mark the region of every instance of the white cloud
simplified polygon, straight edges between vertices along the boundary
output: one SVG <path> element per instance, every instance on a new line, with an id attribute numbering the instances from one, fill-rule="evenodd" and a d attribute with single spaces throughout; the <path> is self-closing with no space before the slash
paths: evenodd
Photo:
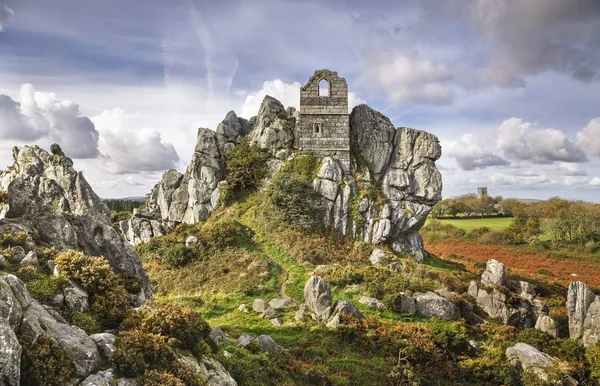
<path id="1" fill-rule="evenodd" d="M 600 117 L 598 118 L 591 119 L 587 126 L 584 128 L 577 134 L 578 144 L 583 147 L 592 155 L 600 157 Z"/>
<path id="2" fill-rule="evenodd" d="M 10 20 L 14 14 L 13 10 L 6 5 L 0 5 L 0 32 L 4 30 L 7 24 Z"/>
<path id="3" fill-rule="evenodd" d="M 547 169 L 551 171 L 555 171 L 563 175 L 568 176 L 584 176 L 588 173 L 582 168 L 580 164 L 574 163 L 569 163 L 561 162 L 555 167 L 548 167 Z"/>
<path id="4" fill-rule="evenodd" d="M 486 150 L 484 146 L 471 134 L 464 134 L 459 140 L 447 142 L 443 147 L 444 154 L 450 157 L 455 158 L 459 166 L 464 170 L 473 170 L 479 168 L 483 168 L 491 166 L 500 166 L 509 164 L 506 160 L 490 151 Z"/>
<path id="5" fill-rule="evenodd" d="M 80 113 L 78 104 L 69 100 L 60 99 L 55 93 L 37 92 L 31 84 L 24 84 L 20 89 L 19 103 L 6 96 L 0 96 L 0 123 L 3 127 L 0 138 L 26 141 L 39 139 L 42 145 L 48 145 L 53 142 L 59 143 L 66 154 L 73 158 L 93 158 L 98 156 L 98 134 L 91 120 Z"/>
<path id="6" fill-rule="evenodd" d="M 164 141 L 158 131 L 152 129 L 128 130 L 127 127 L 136 116 L 127 115 L 122 109 L 117 108 L 110 110 L 105 110 L 102 114 L 92 117 L 93 121 L 100 133 L 99 150 L 105 160 L 105 168 L 112 173 L 119 174 L 160 171 L 176 167 L 179 161 L 179 157 L 173 145 Z"/>
<path id="7" fill-rule="evenodd" d="M 292 106 L 299 110 L 300 92 L 301 84 L 296 81 L 291 83 L 287 83 L 279 79 L 264 82 L 261 89 L 248 95 L 243 106 L 241 116 L 245 118 L 249 118 L 257 114 L 264 97 L 268 95 L 273 97 L 280 101 L 285 108 Z M 353 92 L 349 90 L 348 97 L 348 101 L 349 113 L 354 106 L 366 102 Z M 239 90 L 233 93 L 244 93 Z"/>
<path id="8" fill-rule="evenodd" d="M 494 185 L 513 185 L 532 186 L 543 184 L 554 183 L 545 175 L 518 176 L 517 175 L 500 173 L 495 173 L 489 177 L 489 181 Z"/>
<path id="9" fill-rule="evenodd" d="M 388 100 L 392 103 L 411 103 L 437 105 L 452 103 L 453 95 L 450 83 L 452 79 L 450 72 L 442 66 L 429 60 L 414 58 L 400 54 L 395 55 L 379 55 L 373 58 L 370 67 L 365 75 L 366 79 L 373 80 L 381 87 L 388 92 Z"/>
<path id="10" fill-rule="evenodd" d="M 595 186 L 600 186 L 600 177 L 595 177 L 590 180 L 589 184 Z"/>
<path id="11" fill-rule="evenodd" d="M 21 111 L 21 105 L 8 96 L 6 95 L 0 95 L 0 139 L 18 140 L 27 141 L 38 139 L 48 133 L 45 131 L 37 129 Z"/>
<path id="12" fill-rule="evenodd" d="M 588 179 L 584 177 L 580 176 L 568 176 L 564 178 L 564 185 L 571 186 L 583 185 L 588 184 Z"/>
<path id="13" fill-rule="evenodd" d="M 587 157 L 582 149 L 570 141 L 562 131 L 553 129 L 549 129 L 531 130 L 535 125 L 529 122 L 524 122 L 522 119 L 513 117 L 502 122 L 498 129 L 497 147 L 504 152 L 507 157 L 513 158 L 519 160 L 526 160 L 542 164 L 556 161 L 569 162 L 583 162 L 587 161 Z"/>

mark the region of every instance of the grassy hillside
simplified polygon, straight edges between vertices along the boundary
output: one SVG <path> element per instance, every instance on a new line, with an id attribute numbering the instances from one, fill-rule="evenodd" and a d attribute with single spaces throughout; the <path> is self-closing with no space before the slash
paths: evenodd
<path id="1" fill-rule="evenodd" d="M 487 218 L 468 218 L 446 219 L 439 219 L 444 224 L 449 224 L 461 229 L 468 231 L 479 228 L 485 227 L 489 228 L 493 231 L 503 231 L 509 226 L 513 219 L 509 217 L 491 217 Z"/>

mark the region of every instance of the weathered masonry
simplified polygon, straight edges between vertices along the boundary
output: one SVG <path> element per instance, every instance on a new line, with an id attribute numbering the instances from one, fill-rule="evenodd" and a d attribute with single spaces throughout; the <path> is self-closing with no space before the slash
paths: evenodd
<path id="1" fill-rule="evenodd" d="M 348 87 L 345 79 L 338 76 L 337 72 L 324 69 L 316 71 L 300 91 L 300 109 L 298 129 L 298 146 L 301 151 L 310 151 L 319 156 L 329 156 L 339 159 L 345 173 L 350 173 L 350 141 L 348 103 Z"/>

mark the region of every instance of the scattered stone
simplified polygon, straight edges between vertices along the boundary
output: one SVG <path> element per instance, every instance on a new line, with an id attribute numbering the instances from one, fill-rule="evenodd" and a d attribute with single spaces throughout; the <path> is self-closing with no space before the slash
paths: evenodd
<path id="1" fill-rule="evenodd" d="M 382 266 L 387 264 L 386 252 L 380 249 L 376 248 L 375 248 L 371 254 L 369 258 L 370 261 L 372 265 L 378 266 Z"/>
<path id="2" fill-rule="evenodd" d="M 253 338 L 251 335 L 247 334 L 243 334 L 239 336 L 237 340 L 237 345 L 241 347 L 245 347 L 250 344 L 253 340 Z"/>
<path id="3" fill-rule="evenodd" d="M 15 246 L 11 248 L 11 262 L 12 262 L 16 264 L 20 264 L 22 260 L 26 257 L 26 253 L 22 246 Z"/>
<path id="4" fill-rule="evenodd" d="M 296 304 L 295 303 L 291 298 L 280 298 L 278 299 L 272 299 L 268 304 L 270 307 L 276 310 L 281 309 L 287 308 L 292 306 Z"/>
<path id="5" fill-rule="evenodd" d="M 279 351 L 279 347 L 275 341 L 268 335 L 261 335 L 256 338 L 256 342 L 262 350 L 272 353 Z"/>
<path id="6" fill-rule="evenodd" d="M 431 318 L 437 318 L 441 320 L 456 320 L 460 319 L 460 313 L 456 305 L 455 305 L 446 299 L 433 292 L 429 292 L 425 293 L 415 293 L 414 297 L 416 305 L 416 312 L 423 316 Z"/>
<path id="7" fill-rule="evenodd" d="M 21 260 L 20 265 L 23 266 L 32 266 L 36 268 L 39 268 L 39 263 L 38 261 L 36 252 L 32 251 L 31 251 L 27 253 L 27 255 Z"/>
<path id="8" fill-rule="evenodd" d="M 69 283 L 63 290 L 65 304 L 67 308 L 73 311 L 80 312 L 85 312 L 89 307 L 88 294 L 81 288 L 76 284 L 73 281 L 69 280 Z"/>
<path id="9" fill-rule="evenodd" d="M 537 318 L 535 328 L 544 332 L 550 335 L 555 338 L 558 338 L 559 331 L 558 326 L 554 320 L 550 316 L 546 315 L 542 315 Z"/>
<path id="10" fill-rule="evenodd" d="M 204 356 L 199 362 L 196 358 L 189 356 L 183 356 L 178 359 L 178 365 L 184 368 L 188 372 L 196 375 L 200 378 L 205 379 L 208 386 L 237 386 L 237 383 L 220 363 L 214 359 Z"/>
<path id="11" fill-rule="evenodd" d="M 198 243 L 198 238 L 195 236 L 191 235 L 187 237 L 185 241 L 185 246 L 189 248 L 197 245 Z"/>
<path id="12" fill-rule="evenodd" d="M 283 319 L 279 317 L 271 319 L 270 320 L 271 324 L 277 327 L 281 327 L 283 324 Z"/>
<path id="13" fill-rule="evenodd" d="M 414 298 L 404 293 L 399 293 L 400 299 L 400 312 L 402 313 L 415 314 L 416 312 L 416 304 Z"/>
<path id="14" fill-rule="evenodd" d="M 116 336 L 112 334 L 108 333 L 99 333 L 90 335 L 90 337 L 95 343 L 99 351 L 105 360 L 109 360 L 112 356 L 115 350 L 115 346 Z"/>
<path id="15" fill-rule="evenodd" d="M 238 310 L 245 313 L 248 313 L 249 311 L 248 306 L 247 308 L 246 304 L 241 304 L 238 306 Z"/>
<path id="16" fill-rule="evenodd" d="M 502 286 L 506 284 L 506 279 L 505 268 L 504 264 L 494 259 L 491 259 L 487 261 L 486 269 L 481 277 L 481 281 L 482 285 L 487 286 L 493 287 L 498 286 Z"/>
<path id="17" fill-rule="evenodd" d="M 264 319 L 273 319 L 277 317 L 278 315 L 276 311 L 272 308 L 269 306 L 261 315 L 260 317 Z"/>
<path id="18" fill-rule="evenodd" d="M 253 310 L 258 313 L 263 313 L 269 306 L 267 302 L 265 300 L 261 299 L 254 299 L 252 306 Z"/>
<path id="19" fill-rule="evenodd" d="M 295 314 L 294 317 L 296 321 L 302 321 L 305 317 L 306 310 L 306 306 L 303 304 L 301 304 L 298 310 Z"/>
<path id="20" fill-rule="evenodd" d="M 221 340 L 227 339 L 225 334 L 220 327 L 215 327 L 213 328 L 212 328 L 210 333 L 209 334 L 210 339 L 217 343 Z"/>
<path id="21" fill-rule="evenodd" d="M 330 328 L 337 328 L 343 320 L 351 318 L 361 320 L 363 319 L 363 315 L 357 310 L 353 303 L 345 300 L 341 300 L 336 303 L 335 308 L 326 326 Z"/>
<path id="22" fill-rule="evenodd" d="M 98 373 L 90 375 L 81 382 L 78 386 L 115 386 L 115 381 L 113 371 L 112 369 L 107 369 L 109 370 L 99 371 Z"/>
<path id="23" fill-rule="evenodd" d="M 49 304 L 53 307 L 60 309 L 63 309 L 65 306 L 65 298 L 64 294 L 57 294 L 55 297 L 50 300 Z"/>
<path id="24" fill-rule="evenodd" d="M 311 316 L 317 321 L 322 322 L 328 319 L 331 314 L 332 296 L 329 286 L 321 277 L 313 276 L 307 282 L 304 288 L 304 295 L 306 310 L 311 313 Z"/>
<path id="25" fill-rule="evenodd" d="M 383 310 L 385 309 L 385 305 L 378 300 L 374 298 L 371 297 L 361 296 L 359 300 L 359 303 L 364 304 L 372 308 L 379 310 Z"/>

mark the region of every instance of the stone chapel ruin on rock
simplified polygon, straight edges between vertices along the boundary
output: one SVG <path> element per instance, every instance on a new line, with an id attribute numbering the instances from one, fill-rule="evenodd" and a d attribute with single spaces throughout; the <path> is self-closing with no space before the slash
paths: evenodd
<path id="1" fill-rule="evenodd" d="M 302 151 L 312 152 L 319 156 L 330 156 L 339 160 L 346 174 L 350 172 L 350 134 L 348 104 L 348 87 L 345 79 L 338 76 L 337 72 L 324 69 L 315 71 L 300 91 L 300 109 L 297 133 L 298 134 L 297 147 Z"/>

